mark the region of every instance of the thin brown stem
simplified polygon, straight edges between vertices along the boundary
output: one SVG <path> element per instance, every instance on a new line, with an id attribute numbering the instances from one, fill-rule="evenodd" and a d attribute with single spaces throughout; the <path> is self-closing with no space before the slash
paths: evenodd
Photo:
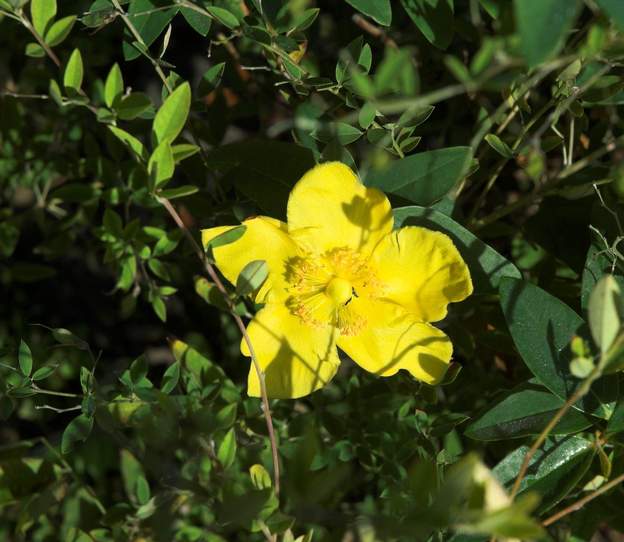
<path id="1" fill-rule="evenodd" d="M 615 478 L 598 489 L 551 516 L 542 522 L 542 525 L 546 527 L 554 523 L 560 519 L 568 515 L 581 509 L 586 504 L 624 481 L 624 474 L 622 474 Z"/>
<path id="2" fill-rule="evenodd" d="M 583 380 L 576 390 L 567 400 L 557 412 L 542 431 L 526 454 L 510 493 L 511 499 L 514 499 L 518 492 L 522 482 L 526 474 L 531 460 L 537 451 L 543 444 L 550 433 L 572 406 L 587 394 L 592 384 L 602 373 L 602 364 L 599 364 L 590 374 L 587 378 Z"/>
<path id="3" fill-rule="evenodd" d="M 394 49 L 398 48 L 397 44 L 393 39 L 389 37 L 385 31 L 372 23 L 359 14 L 352 15 L 353 22 L 360 28 L 374 37 L 378 39 L 385 45 Z"/>
<path id="4" fill-rule="evenodd" d="M 54 52 L 39 34 L 35 29 L 29 19 L 22 14 L 20 14 L 19 18 L 24 27 L 30 32 L 45 52 L 50 59 L 55 63 L 57 67 L 61 67 L 61 63 L 57 56 Z"/>
<path id="5" fill-rule="evenodd" d="M 195 252 L 202 263 L 207 273 L 223 296 L 228 306 L 230 312 L 238 327 L 249 350 L 252 363 L 259 379 L 262 404 L 271 447 L 274 472 L 274 487 L 276 495 L 279 496 L 280 488 L 280 471 L 278 451 L 274 428 L 267 393 L 264 373 L 259 364 L 253 345 L 242 320 L 234 309 L 234 305 L 226 289 L 213 266 L 208 260 L 204 251 L 194 238 L 169 200 L 158 196 L 158 201 L 162 204 L 191 244 Z"/>

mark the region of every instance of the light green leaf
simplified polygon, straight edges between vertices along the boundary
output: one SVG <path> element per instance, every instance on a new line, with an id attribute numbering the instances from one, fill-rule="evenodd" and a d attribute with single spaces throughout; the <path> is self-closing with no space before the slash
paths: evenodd
<path id="1" fill-rule="evenodd" d="M 359 112 L 358 117 L 358 123 L 362 129 L 367 129 L 373 122 L 375 118 L 376 114 L 376 109 L 374 105 L 367 101 L 362 107 Z"/>
<path id="2" fill-rule="evenodd" d="M 162 322 L 166 322 L 167 314 L 166 305 L 161 297 L 154 296 L 151 302 L 153 310 L 158 317 Z"/>
<path id="3" fill-rule="evenodd" d="M 79 49 L 75 49 L 71 55 L 67 64 L 64 74 L 64 87 L 67 89 L 71 89 L 79 93 L 83 79 L 83 63 L 81 54 Z"/>
<path id="4" fill-rule="evenodd" d="M 450 147 L 442 149 L 415 154 L 402 159 L 391 162 L 384 170 L 373 170 L 369 171 L 364 181 L 367 186 L 376 187 L 387 193 L 393 194 L 419 205 L 428 205 L 439 199 L 452 189 L 467 171 L 472 155 L 471 147 Z"/>
<path id="5" fill-rule="evenodd" d="M 515 13 L 518 30 L 520 35 L 521 47 L 530 69 L 536 67 L 558 51 L 565 41 L 567 33 L 572 26 L 577 15 L 581 3 L 577 0 L 514 0 Z"/>
<path id="6" fill-rule="evenodd" d="M 159 144 L 150 157 L 148 164 L 148 171 L 153 186 L 157 187 L 169 180 L 172 177 L 175 170 L 175 164 L 169 140 L 165 140 Z"/>
<path id="7" fill-rule="evenodd" d="M 234 428 L 231 428 L 227 433 L 218 448 L 217 453 L 217 458 L 222 465 L 225 470 L 233 464 L 236 454 L 237 447 Z"/>
<path id="8" fill-rule="evenodd" d="M 164 374 L 161 385 L 161 391 L 166 394 L 170 393 L 174 390 L 178 383 L 180 376 L 180 363 L 177 361 L 170 365 Z"/>
<path id="9" fill-rule="evenodd" d="M 128 18 L 141 37 L 147 48 L 156 40 L 178 11 L 179 8 L 176 6 L 169 9 L 159 9 L 163 6 L 156 0 L 132 0 L 129 5 L 128 12 Z M 141 55 L 140 49 L 144 49 L 138 43 L 130 31 L 126 28 L 125 33 L 125 39 L 122 45 L 122 49 L 125 60 L 133 60 Z"/>
<path id="10" fill-rule="evenodd" d="M 31 16 L 33 25 L 38 34 L 43 37 L 47 30 L 49 25 L 53 20 L 57 12 L 57 5 L 56 0 L 31 0 Z"/>
<path id="11" fill-rule="evenodd" d="M 378 23 L 384 26 L 390 26 L 392 19 L 391 0 L 346 0 L 349 4 L 362 13 L 368 16 Z"/>
<path id="12" fill-rule="evenodd" d="M 593 339 L 603 353 L 609 350 L 610 347 L 618 334 L 622 324 L 621 319 L 623 312 L 623 306 L 621 292 L 619 285 L 613 276 L 609 274 L 601 278 L 596 285 L 590 295 L 588 309 L 588 319 Z"/>
<path id="13" fill-rule="evenodd" d="M 260 490 L 264 489 L 271 488 L 272 482 L 269 474 L 263 466 L 259 464 L 255 464 L 250 467 L 249 472 L 251 477 L 252 483 L 256 489 Z"/>
<path id="14" fill-rule="evenodd" d="M 153 132 L 156 142 L 159 144 L 166 140 L 173 141 L 179 134 L 182 130 L 186 122 L 190 110 L 191 96 L 191 91 L 189 83 L 185 82 L 175 89 L 168 97 L 157 112 L 153 122 Z"/>
<path id="15" fill-rule="evenodd" d="M 265 260 L 253 260 L 246 265 L 241 271 L 237 279 L 236 290 L 238 295 L 241 296 L 249 295 L 260 288 L 268 276 L 268 267 Z"/>
<path id="16" fill-rule="evenodd" d="M 177 163 L 199 152 L 201 150 L 197 145 L 184 143 L 171 146 L 175 162 Z"/>
<path id="17" fill-rule="evenodd" d="M 228 28 L 233 29 L 237 28 L 240 24 L 236 16 L 232 14 L 229 10 L 220 7 L 214 6 L 206 6 L 206 11 L 212 15 L 216 20 Z"/>
<path id="18" fill-rule="evenodd" d="M 54 22 L 45 35 L 44 40 L 51 48 L 62 43 L 67 37 L 71 31 L 76 21 L 77 17 L 72 15 L 73 16 L 68 16 Z"/>
<path id="19" fill-rule="evenodd" d="M 104 96 L 106 105 L 110 108 L 112 107 L 115 100 L 123 94 L 124 89 L 124 85 L 122 73 L 118 64 L 116 62 L 108 73 L 104 88 Z"/>
<path id="20" fill-rule="evenodd" d="M 489 133 L 485 137 L 486 142 L 500 155 L 505 158 L 509 159 L 513 158 L 514 154 L 511 148 L 503 141 L 497 135 Z"/>
<path id="21" fill-rule="evenodd" d="M 45 56 L 45 51 L 39 44 L 34 42 L 31 42 L 26 45 L 25 50 L 25 54 L 30 57 L 36 58 L 40 58 Z"/>
<path id="22" fill-rule="evenodd" d="M 188 196 L 196 193 L 199 191 L 198 187 L 191 185 L 184 185 L 179 187 L 163 190 L 158 194 L 165 199 L 174 199 Z"/>
<path id="23" fill-rule="evenodd" d="M 150 486 L 147 480 L 143 475 L 139 475 L 136 481 L 135 491 L 135 495 L 137 502 L 141 505 L 145 505 L 149 500 L 151 496 Z"/>
<path id="24" fill-rule="evenodd" d="M 25 376 L 30 376 L 32 369 L 33 362 L 32 357 L 31 351 L 28 345 L 22 339 L 19 346 L 18 359 L 20 370 Z"/>
<path id="25" fill-rule="evenodd" d="M 453 0 L 400 0 L 403 7 L 419 30 L 431 44 L 440 49 L 446 49 L 451 43 L 454 33 L 454 26 L 453 22 L 454 10 Z"/>

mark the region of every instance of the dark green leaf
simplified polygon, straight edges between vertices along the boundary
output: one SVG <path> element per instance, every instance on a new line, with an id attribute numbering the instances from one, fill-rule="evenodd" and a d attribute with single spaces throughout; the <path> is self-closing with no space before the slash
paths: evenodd
<path id="1" fill-rule="evenodd" d="M 140 35 L 147 48 L 156 40 L 178 11 L 178 7 L 174 7 L 170 9 L 160 9 L 160 3 L 156 0 L 134 0 L 129 4 L 128 14 L 128 18 Z M 125 60 L 132 60 L 139 57 L 141 53 L 137 47 L 132 44 L 136 39 L 127 28 L 125 34 L 126 40 L 123 44 L 123 54 Z"/>
<path id="2" fill-rule="evenodd" d="M 72 420 L 63 432 L 61 446 L 61 453 L 66 454 L 73 449 L 76 443 L 85 441 L 91 432 L 93 425 L 93 418 L 92 418 L 82 414 Z"/>
<path id="3" fill-rule="evenodd" d="M 513 390 L 495 405 L 490 408 L 475 421 L 466 428 L 465 433 L 470 438 L 487 441 L 496 440 L 503 440 L 539 434 L 563 405 L 564 401 L 538 385 L 526 383 Z M 576 410 L 570 410 L 551 432 L 552 435 L 565 435 L 583 430 L 590 426 L 591 422 L 581 413 Z"/>
<path id="4" fill-rule="evenodd" d="M 486 142 L 499 154 L 503 157 L 509 159 L 513 158 L 514 153 L 510 147 L 496 135 L 490 133 L 485 136 Z"/>
<path id="5" fill-rule="evenodd" d="M 594 447 L 591 441 L 578 436 L 548 439 L 543 448 L 538 450 L 530 462 L 528 471 L 520 486 L 519 495 L 529 490 L 537 492 L 541 496 L 540 511 L 544 512 L 553 506 L 568 494 L 587 470 L 594 455 Z M 505 458 L 493 469 L 493 473 L 502 484 L 509 488 L 513 484 L 529 446 L 522 446 L 514 451 Z"/>
<path id="6" fill-rule="evenodd" d="M 180 12 L 184 18 L 192 28 L 202 36 L 207 36 L 210 29 L 212 20 L 209 16 L 194 9 L 185 7 L 181 7 Z"/>
<path id="7" fill-rule="evenodd" d="M 596 0 L 596 2 L 601 9 L 605 12 L 607 16 L 611 18 L 620 31 L 624 31 L 624 4 L 619 0 Z"/>
<path id="8" fill-rule="evenodd" d="M 216 6 L 206 6 L 206 10 L 219 22 L 225 26 L 231 29 L 237 28 L 239 26 L 239 22 L 235 15 L 232 14 L 229 10 Z"/>
<path id="9" fill-rule="evenodd" d="M 161 387 L 161 391 L 166 394 L 170 393 L 174 390 L 178 383 L 180 375 L 180 362 L 175 362 L 166 370 L 163 376 Z"/>
<path id="10" fill-rule="evenodd" d="M 112 106 L 120 119 L 125 120 L 132 120 L 138 117 L 146 111 L 152 106 L 150 99 L 143 93 L 138 92 L 134 92 L 126 96 L 118 95 Z"/>
<path id="11" fill-rule="evenodd" d="M 446 49 L 450 44 L 452 40 L 454 32 L 453 15 L 453 0 L 400 0 L 403 7 L 417 27 L 429 42 L 439 49 Z"/>
<path id="12" fill-rule="evenodd" d="M 569 367 L 572 355 L 569 345 L 574 335 L 587 335 L 586 324 L 576 313 L 561 301 L 531 283 L 511 278 L 504 277 L 500 283 L 501 305 L 514 342 L 524 362 L 541 383 L 562 399 L 566 399 L 574 392 L 579 380 L 571 374 Z M 617 381 L 605 376 L 592 385 L 592 392 L 586 396 L 575 406 L 587 413 L 606 418 L 611 414 L 617 394 Z"/>
<path id="13" fill-rule="evenodd" d="M 224 469 L 227 469 L 234 461 L 236 454 L 237 447 L 234 428 L 231 428 L 227 433 L 218 448 L 217 453 L 217 458 L 222 465 Z"/>
<path id="14" fill-rule="evenodd" d="M 188 196 L 196 193 L 200 190 L 195 186 L 189 185 L 185 185 L 179 187 L 168 189 L 163 190 L 159 193 L 162 198 L 169 199 L 174 199 Z"/>
<path id="15" fill-rule="evenodd" d="M 48 377 L 55 372 L 58 367 L 56 364 L 52 366 L 45 366 L 38 369 L 33 373 L 32 377 L 33 381 L 39 381 L 44 379 Z"/>
<path id="16" fill-rule="evenodd" d="M 532 68 L 539 66 L 542 62 L 558 51 L 564 42 L 567 34 L 575 20 L 581 3 L 577 0 L 514 0 L 516 20 L 521 42 L 521 46 L 528 64 Z"/>
<path id="17" fill-rule="evenodd" d="M 371 18 L 375 21 L 384 26 L 390 26 L 392 19 L 391 0 L 345 0 L 357 10 Z"/>
<path id="18" fill-rule="evenodd" d="M 367 186 L 376 187 L 387 193 L 399 196 L 419 205 L 428 205 L 439 199 L 451 190 L 466 172 L 472 156 L 471 147 L 451 147 L 442 149 L 415 154 L 392 162 L 386 169 L 379 171 L 372 170 L 368 173 L 364 181 Z"/>

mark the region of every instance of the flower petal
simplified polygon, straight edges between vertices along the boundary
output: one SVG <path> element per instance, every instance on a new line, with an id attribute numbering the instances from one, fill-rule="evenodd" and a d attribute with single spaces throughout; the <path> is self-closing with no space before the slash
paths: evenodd
<path id="1" fill-rule="evenodd" d="M 298 398 L 309 394 L 321 388 L 331 380 L 337 371 L 339 360 L 335 342 L 335 333 L 329 326 L 320 329 L 305 325 L 282 304 L 271 303 L 264 306 L 256 315 L 249 325 L 247 331 L 259 364 L 264 372 L 268 396 L 272 398 Z M 260 386 L 256 370 L 252 363 L 248 377 L 248 395 L 256 397 L 260 396 Z M 246 356 L 251 357 L 244 337 L 241 342 L 241 352 Z"/>
<path id="2" fill-rule="evenodd" d="M 213 252 L 217 266 L 222 273 L 232 284 L 236 284 L 238 276 L 245 265 L 254 260 L 265 260 L 269 269 L 269 275 L 259 291 L 255 300 L 260 303 L 267 301 L 267 295 L 271 292 L 272 298 L 282 298 L 285 294 L 286 282 L 285 284 L 286 263 L 289 259 L 297 256 L 298 248 L 296 244 L 287 233 L 287 226 L 284 222 L 268 217 L 261 216 L 244 221 L 246 229 L 242 237 L 231 243 L 214 248 Z M 213 228 L 202 230 L 202 241 L 205 247 L 210 240 L 236 226 L 221 226 Z"/>
<path id="3" fill-rule="evenodd" d="M 428 322 L 439 321 L 446 316 L 448 303 L 460 301 L 469 296 L 473 290 L 470 274 L 467 266 L 450 238 L 444 234 L 420 227 L 410 226 L 393 232 L 382 240 L 375 250 L 372 259 L 377 269 L 377 277 L 383 285 L 384 290 L 383 297 L 401 305 L 418 319 Z"/>
<path id="4" fill-rule="evenodd" d="M 393 220 L 390 203 L 383 193 L 376 189 L 363 186 L 352 170 L 344 164 L 337 162 L 328 162 L 315 167 L 304 175 L 296 184 L 290 194 L 287 211 L 289 230 L 309 251 L 320 252 L 338 247 L 347 247 L 367 255 L 371 252 L 381 238 L 392 230 Z"/>
<path id="5" fill-rule="evenodd" d="M 388 302 L 358 298 L 351 302 L 353 311 L 364 317 L 368 324 L 354 336 L 339 336 L 337 345 L 365 370 L 381 376 L 392 376 L 400 369 L 405 369 L 418 379 L 432 385 L 440 382 L 445 374 L 452 355 L 452 344 L 449 338 L 440 330 L 427 323 L 419 322 L 397 305 Z"/>

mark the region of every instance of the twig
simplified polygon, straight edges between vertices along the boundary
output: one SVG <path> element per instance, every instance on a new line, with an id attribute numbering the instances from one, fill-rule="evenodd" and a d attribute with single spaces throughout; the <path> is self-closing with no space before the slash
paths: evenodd
<path id="1" fill-rule="evenodd" d="M 63 413 L 72 411 L 81 410 L 82 406 L 81 405 L 77 405 L 72 407 L 66 408 L 63 409 L 54 407 L 50 405 L 35 405 L 35 409 L 38 410 L 51 410 L 57 413 Z"/>
<path id="2" fill-rule="evenodd" d="M 61 67 L 60 61 L 54 52 L 34 28 L 29 19 L 20 13 L 19 18 L 24 27 L 30 32 L 51 60 L 55 63 L 57 67 Z"/>
<path id="3" fill-rule="evenodd" d="M 624 481 L 624 474 L 622 474 L 615 478 L 598 489 L 558 512 L 554 514 L 542 522 L 542 525 L 546 527 L 554 523 L 560 519 L 568 515 L 581 509 L 586 504 Z"/>
<path id="4" fill-rule="evenodd" d="M 169 200 L 161 197 L 156 197 L 171 216 L 190 243 L 205 269 L 217 288 L 221 292 L 250 352 L 251 359 L 259 380 L 263 411 L 267 427 L 271 447 L 274 472 L 274 485 L 275 493 L 279 498 L 280 486 L 280 472 L 278 450 L 266 387 L 264 374 L 257 359 L 253 345 L 242 320 L 234 309 L 234 305 L 213 266 L 207 259 L 204 251 L 194 238 Z"/>
<path id="5" fill-rule="evenodd" d="M 359 14 L 354 14 L 352 17 L 353 22 L 360 28 L 374 37 L 378 39 L 385 45 L 392 48 L 397 49 L 398 47 L 395 41 L 387 35 L 387 34 L 384 30 L 373 24 Z"/>
<path id="6" fill-rule="evenodd" d="M 579 400 L 588 393 L 593 382 L 602 375 L 602 364 L 598 364 L 586 379 L 583 380 L 576 390 L 561 407 L 542 431 L 536 440 L 526 454 L 510 493 L 511 499 L 514 499 L 527 472 L 531 460 L 536 452 L 542 445 L 550 433 L 572 406 Z"/>

